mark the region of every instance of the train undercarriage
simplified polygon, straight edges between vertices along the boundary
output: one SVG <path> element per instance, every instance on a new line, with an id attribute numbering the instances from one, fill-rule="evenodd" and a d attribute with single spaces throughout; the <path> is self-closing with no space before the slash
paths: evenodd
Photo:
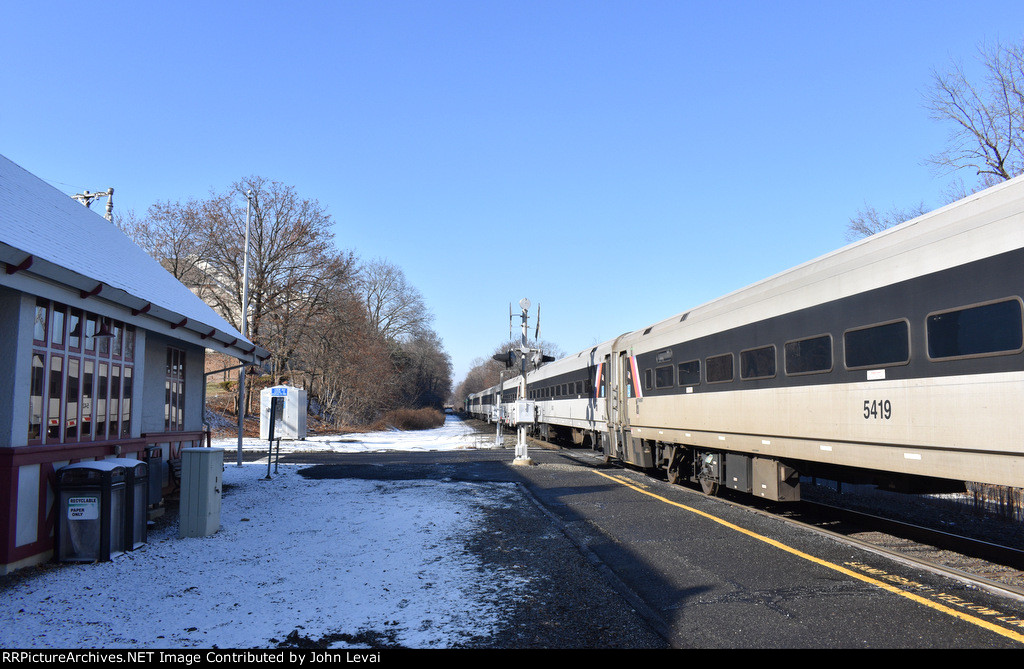
<path id="1" fill-rule="evenodd" d="M 618 461 L 651 473 L 662 475 L 672 484 L 695 483 L 706 494 L 714 496 L 722 490 L 731 490 L 778 502 L 799 501 L 801 480 L 810 478 L 854 484 L 873 485 L 882 490 L 915 494 L 936 494 L 965 491 L 965 482 L 835 466 L 814 462 L 781 460 L 757 454 L 739 453 L 635 438 L 625 439 L 616 444 L 607 432 L 544 424 L 534 425 L 533 435 L 543 440 L 568 447 L 587 448 L 604 453 L 607 462 Z"/>

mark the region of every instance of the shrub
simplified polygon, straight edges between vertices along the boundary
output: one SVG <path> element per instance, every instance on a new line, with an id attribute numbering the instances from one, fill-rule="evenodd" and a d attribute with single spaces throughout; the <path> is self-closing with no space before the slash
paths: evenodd
<path id="1" fill-rule="evenodd" d="M 402 430 L 418 430 L 431 429 L 443 425 L 445 421 L 445 415 L 436 409 L 428 408 L 420 409 L 400 409 L 391 411 L 384 415 L 380 422 L 387 426 L 393 427 Z"/>

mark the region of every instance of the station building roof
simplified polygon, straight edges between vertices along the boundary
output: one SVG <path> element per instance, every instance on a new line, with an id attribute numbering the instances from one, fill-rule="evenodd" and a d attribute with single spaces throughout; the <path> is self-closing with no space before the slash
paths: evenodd
<path id="1" fill-rule="evenodd" d="M 270 356 L 267 351 L 251 343 L 234 327 L 174 277 L 116 226 L 101 216 L 4 157 L 0 154 L 0 284 L 35 294 L 33 283 L 59 286 L 80 296 L 83 308 L 105 315 L 135 322 L 144 327 L 227 354 L 242 360 L 255 361 Z M 104 305 L 118 305 L 118 313 L 104 313 Z M 130 310 L 133 319 L 120 318 L 124 309 Z"/>

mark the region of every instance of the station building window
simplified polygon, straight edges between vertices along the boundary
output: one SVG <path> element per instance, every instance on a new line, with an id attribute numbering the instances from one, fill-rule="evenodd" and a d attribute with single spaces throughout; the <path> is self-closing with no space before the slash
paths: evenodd
<path id="1" fill-rule="evenodd" d="M 165 383 L 165 431 L 184 431 L 185 399 L 185 351 L 168 346 L 166 356 Z M 493 397 L 488 397 L 488 403 L 493 403 Z"/>
<path id="2" fill-rule="evenodd" d="M 37 300 L 35 311 L 29 392 L 28 444 L 50 444 L 101 441 L 129 436 L 131 432 L 131 414 L 134 373 L 135 329 L 120 322 L 44 300 Z"/>

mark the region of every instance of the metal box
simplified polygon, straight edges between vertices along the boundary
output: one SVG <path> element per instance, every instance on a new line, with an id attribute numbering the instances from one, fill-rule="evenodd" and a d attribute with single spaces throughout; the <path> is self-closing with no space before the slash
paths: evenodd
<path id="1" fill-rule="evenodd" d="M 515 403 L 515 421 L 517 424 L 532 423 L 534 422 L 535 409 L 535 401 L 521 400 Z"/>
<path id="2" fill-rule="evenodd" d="M 179 517 L 179 537 L 199 537 L 211 535 L 219 530 L 224 456 L 222 449 L 212 448 L 185 448 L 181 450 L 182 464 Z"/>
<path id="3" fill-rule="evenodd" d="M 799 475 L 796 470 L 773 459 L 754 457 L 753 462 L 753 494 L 774 501 L 799 501 L 800 495 Z"/>
<path id="4" fill-rule="evenodd" d="M 725 481 L 727 488 L 746 493 L 752 492 L 752 467 L 751 458 L 745 455 L 733 453 L 725 453 Z"/>
<path id="5" fill-rule="evenodd" d="M 301 440 L 307 437 L 307 393 L 305 389 L 289 386 L 275 386 L 260 391 L 260 439 L 269 439 L 270 417 L 270 412 L 273 399 L 278 398 L 282 399 L 280 414 L 275 416 L 274 425 L 274 439 Z"/>

